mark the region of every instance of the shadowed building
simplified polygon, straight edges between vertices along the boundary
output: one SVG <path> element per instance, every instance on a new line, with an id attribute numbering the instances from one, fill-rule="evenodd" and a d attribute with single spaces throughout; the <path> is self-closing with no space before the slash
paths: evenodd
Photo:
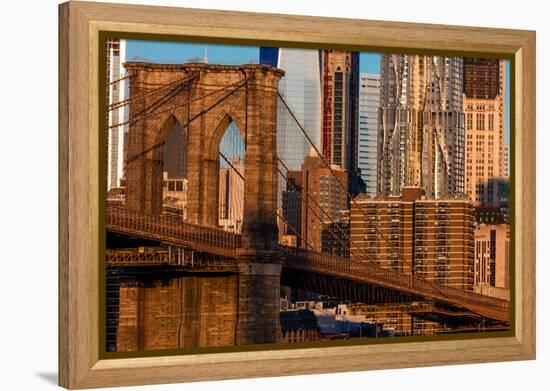
<path id="1" fill-rule="evenodd" d="M 327 49 L 320 51 L 321 55 L 322 126 L 322 153 L 329 162 L 348 172 L 348 185 L 353 193 L 357 193 L 363 190 L 360 178 L 357 173 L 358 163 L 357 159 L 359 100 L 359 53 Z"/>
<path id="2" fill-rule="evenodd" d="M 302 190 L 301 186 L 302 180 L 302 171 L 290 171 L 287 173 L 286 188 L 282 194 L 282 210 L 284 219 L 286 222 L 284 229 L 283 235 L 288 236 L 294 236 L 295 246 L 300 246 L 300 235 L 302 227 L 301 221 L 302 215 Z M 288 237 L 286 241 L 291 240 Z"/>
<path id="3" fill-rule="evenodd" d="M 333 222 L 325 223 L 322 227 L 321 239 L 322 243 L 322 253 L 330 254 L 342 257 L 349 257 L 350 253 L 350 247 L 348 238 L 350 226 L 349 210 L 340 210 L 339 213 L 338 219 Z"/>
<path id="4" fill-rule="evenodd" d="M 303 309 L 301 310 L 289 310 L 280 312 L 281 329 L 282 337 L 282 342 L 286 342 L 290 343 L 295 342 L 312 342 L 320 340 L 321 335 L 315 314 L 311 311 L 307 309 Z"/>

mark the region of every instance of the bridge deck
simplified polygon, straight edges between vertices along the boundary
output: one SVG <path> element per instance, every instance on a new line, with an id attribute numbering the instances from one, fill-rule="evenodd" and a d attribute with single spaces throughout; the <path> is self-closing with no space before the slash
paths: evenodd
<path id="1" fill-rule="evenodd" d="M 373 264 L 359 262 L 346 258 L 294 248 L 285 247 L 284 250 L 286 254 L 285 266 L 296 269 L 321 274 L 330 275 L 389 288 L 464 308 L 484 316 L 503 321 L 509 320 L 509 302 L 504 300 L 481 295 L 439 284 L 379 267 Z"/>
<path id="2" fill-rule="evenodd" d="M 227 259 L 220 259 L 219 257 L 197 256 L 183 252 L 179 249 L 173 249 L 169 247 L 159 247 L 149 248 L 148 247 L 137 249 L 111 249 L 106 251 L 106 263 L 108 267 L 119 268 L 137 268 L 141 267 L 158 268 L 168 268 L 168 270 L 211 273 L 224 272 L 230 272 L 234 273 L 238 272 L 238 266 L 233 260 Z"/>
<path id="3" fill-rule="evenodd" d="M 112 204 L 106 207 L 106 225 L 108 231 L 144 238 L 157 240 L 165 243 L 192 249 L 202 252 L 224 256 L 234 256 L 236 249 L 241 246 L 241 235 L 214 228 L 201 226 L 187 222 L 175 216 L 150 216 Z"/>
<path id="4" fill-rule="evenodd" d="M 379 267 L 373 264 L 297 248 L 280 247 L 285 256 L 285 267 L 320 274 L 354 280 L 427 298 L 432 300 L 465 308 L 480 315 L 497 320 L 508 321 L 510 314 L 508 301 L 485 296 L 439 284 Z M 108 205 L 106 218 L 107 230 L 114 232 L 155 240 L 205 253 L 234 258 L 237 249 L 241 247 L 241 235 L 210 227 L 206 227 L 194 224 L 169 216 L 148 216 L 114 205 Z"/>

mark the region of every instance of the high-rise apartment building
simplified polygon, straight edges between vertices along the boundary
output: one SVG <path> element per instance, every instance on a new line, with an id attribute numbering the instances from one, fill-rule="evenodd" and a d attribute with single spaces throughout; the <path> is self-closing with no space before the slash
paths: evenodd
<path id="1" fill-rule="evenodd" d="M 320 157 L 316 156 L 306 156 L 302 165 L 302 178 L 301 183 L 302 187 L 301 230 L 301 246 L 316 251 L 322 251 L 322 231 L 325 226 L 338 220 L 341 211 L 347 209 L 347 173 L 336 165 L 332 165 L 331 169 L 327 168 Z"/>
<path id="2" fill-rule="evenodd" d="M 508 144 L 505 144 L 504 149 L 504 175 L 507 179 L 508 178 L 510 177 L 510 148 Z"/>
<path id="3" fill-rule="evenodd" d="M 123 176 L 124 162 L 124 133 L 127 132 L 127 125 L 114 126 L 123 123 L 128 118 L 127 105 L 111 110 L 107 112 L 107 123 L 108 127 L 107 136 L 107 190 L 121 186 L 121 180 Z M 126 74 L 123 64 L 126 60 L 126 40 L 110 39 L 106 39 L 106 79 L 107 83 L 106 90 L 107 103 L 108 105 L 122 101 L 126 98 L 127 92 L 127 79 L 123 79 Z"/>
<path id="4" fill-rule="evenodd" d="M 489 225 L 481 224 L 475 228 L 475 266 L 474 289 L 484 294 L 495 295 L 500 291 L 509 289 L 509 250 L 510 228 L 508 224 Z"/>
<path id="5" fill-rule="evenodd" d="M 359 78 L 359 53 L 334 50 L 321 50 L 321 80 L 322 102 L 322 153 L 331 164 L 337 165 L 342 169 L 348 171 L 352 187 L 356 182 L 355 177 L 357 173 L 358 118 Z"/>
<path id="6" fill-rule="evenodd" d="M 461 195 L 464 191 L 464 124 L 463 103 L 463 58 L 417 55 L 382 54 L 381 61 L 378 151 L 379 164 L 378 181 L 379 192 L 384 195 L 399 195 L 403 186 L 419 186 L 425 189 L 428 198 L 440 198 Z"/>
<path id="7" fill-rule="evenodd" d="M 504 137 L 505 122 L 505 91 L 506 87 L 505 66 L 505 60 L 477 58 L 464 58 L 464 108 L 466 119 L 465 182 L 465 192 L 471 197 L 475 205 L 494 206 L 499 205 L 497 182 L 492 179 L 507 177 L 506 149 Z"/>
<path id="8" fill-rule="evenodd" d="M 240 233 L 242 228 L 244 209 L 244 182 L 240 175 L 244 175 L 244 161 L 239 157 L 234 157 L 231 163 L 232 167 L 221 167 L 219 174 L 219 224 L 221 228 L 230 231 Z"/>
<path id="9" fill-rule="evenodd" d="M 375 262 L 381 267 L 407 274 L 413 273 L 420 278 L 463 289 L 471 290 L 473 285 L 474 269 L 474 209 L 471 201 L 466 197 L 456 198 L 427 199 L 423 194 L 423 190 L 417 187 L 402 187 L 400 196 L 394 196 L 370 198 L 365 195 L 356 196 L 356 203 L 352 203 L 350 218 L 350 249 L 358 248 L 357 252 L 369 262 Z"/>
<path id="10" fill-rule="evenodd" d="M 358 147 L 358 166 L 360 170 L 362 180 L 365 184 L 365 189 L 367 194 L 372 196 L 377 194 L 378 138 L 378 112 L 380 100 L 380 75 L 373 74 L 361 73 L 360 77 L 359 98 L 359 124 Z"/>

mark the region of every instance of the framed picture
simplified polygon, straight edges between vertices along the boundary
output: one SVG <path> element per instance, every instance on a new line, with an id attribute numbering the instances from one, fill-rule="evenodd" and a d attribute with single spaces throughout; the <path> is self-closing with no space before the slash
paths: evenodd
<path id="1" fill-rule="evenodd" d="M 535 32 L 528 31 L 80 2 L 60 4 L 60 244 L 60 364 L 60 385 L 69 388 L 131 385 L 528 359 L 535 358 Z"/>

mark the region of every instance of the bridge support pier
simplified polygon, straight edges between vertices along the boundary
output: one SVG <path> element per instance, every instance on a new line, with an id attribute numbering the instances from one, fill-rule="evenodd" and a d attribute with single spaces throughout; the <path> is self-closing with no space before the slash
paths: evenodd
<path id="1" fill-rule="evenodd" d="M 281 338 L 280 321 L 279 315 L 280 309 L 280 281 L 282 262 L 273 257 L 254 257 L 247 256 L 238 258 L 239 270 L 238 303 L 237 326 L 235 340 L 236 345 L 271 343 L 279 342 Z"/>

